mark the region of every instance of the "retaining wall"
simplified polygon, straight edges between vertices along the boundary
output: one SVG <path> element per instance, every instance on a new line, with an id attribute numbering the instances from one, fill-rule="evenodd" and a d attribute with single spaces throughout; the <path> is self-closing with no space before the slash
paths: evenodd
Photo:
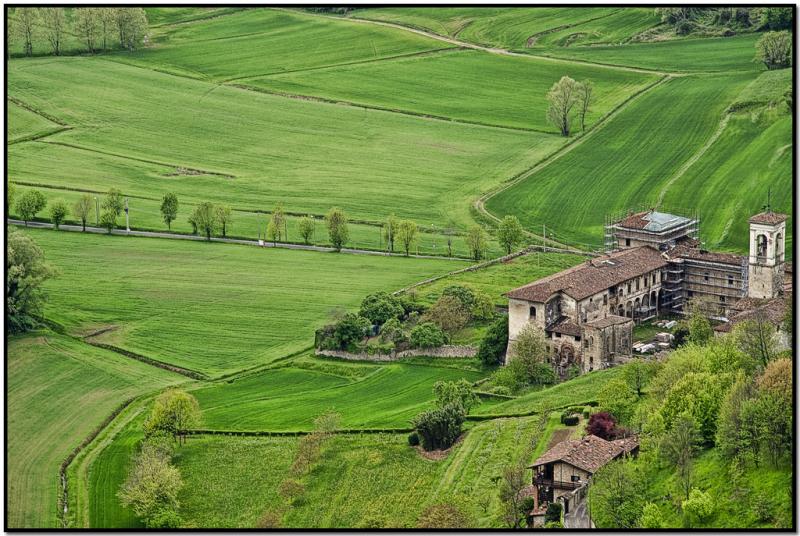
<path id="1" fill-rule="evenodd" d="M 326 350 L 316 349 L 315 354 L 321 356 L 332 357 L 349 360 L 386 362 L 395 361 L 407 357 L 424 356 L 428 357 L 449 358 L 466 358 L 477 356 L 477 348 L 469 346 L 446 345 L 440 347 L 429 349 L 411 349 L 398 352 L 393 351 L 389 354 L 370 354 L 366 352 L 356 353 L 337 350 Z"/>

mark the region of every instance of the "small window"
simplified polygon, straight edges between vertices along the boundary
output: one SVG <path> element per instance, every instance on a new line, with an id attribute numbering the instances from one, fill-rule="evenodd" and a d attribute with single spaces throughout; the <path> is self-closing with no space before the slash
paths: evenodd
<path id="1" fill-rule="evenodd" d="M 546 332 L 546 338 L 551 339 L 552 337 L 552 332 L 548 332 L 550 331 Z"/>
<path id="2" fill-rule="evenodd" d="M 704 275 L 704 281 L 709 281 L 709 272 L 705 272 Z"/>
<path id="3" fill-rule="evenodd" d="M 627 284 L 627 293 L 630 294 L 631 292 L 631 284 L 629 281 Z"/>
<path id="4" fill-rule="evenodd" d="M 636 291 L 639 291 L 640 289 L 640 281 L 638 277 L 636 280 Z"/>
<path id="5" fill-rule="evenodd" d="M 725 296 L 720 296 L 720 301 L 721 303 L 725 303 L 726 299 L 725 301 Z"/>
<path id="6" fill-rule="evenodd" d="M 690 290 L 688 292 L 688 297 L 692 297 L 694 296 L 694 292 Z"/>
<path id="7" fill-rule="evenodd" d="M 574 482 L 580 482 L 581 480 L 580 476 L 578 475 L 571 475 L 571 481 Z"/>
<path id="8" fill-rule="evenodd" d="M 531 305 L 529 312 L 530 318 L 536 318 L 536 307 L 532 306 Z"/>
<path id="9" fill-rule="evenodd" d="M 581 336 L 575 336 L 574 339 L 576 342 L 580 342 L 581 340 Z"/>
<path id="10" fill-rule="evenodd" d="M 734 282 L 734 279 L 732 275 L 728 275 L 728 286 L 733 286 Z"/>
<path id="11" fill-rule="evenodd" d="M 626 246 L 630 246 L 631 245 L 631 241 L 630 238 L 626 238 L 625 240 L 625 244 Z"/>
<path id="12" fill-rule="evenodd" d="M 652 284 L 655 284 L 656 282 L 656 273 L 653 273 L 652 276 Z"/>
<path id="13" fill-rule="evenodd" d="M 608 296 L 609 295 L 605 294 L 603 296 L 603 305 L 607 305 L 608 303 Z"/>

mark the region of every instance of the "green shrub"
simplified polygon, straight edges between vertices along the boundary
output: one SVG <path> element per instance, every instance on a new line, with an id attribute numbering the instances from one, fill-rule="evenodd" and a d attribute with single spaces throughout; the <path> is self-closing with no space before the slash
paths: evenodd
<path id="1" fill-rule="evenodd" d="M 414 327 L 411 332 L 410 343 L 415 348 L 421 348 L 425 349 L 438 347 L 446 344 L 446 337 L 442 330 L 437 326 L 431 322 L 423 322 Z"/>
<path id="2" fill-rule="evenodd" d="M 567 426 L 574 426 L 578 424 L 579 420 L 579 416 L 575 414 L 572 414 L 562 419 L 562 423 Z"/>
<path id="3" fill-rule="evenodd" d="M 384 342 L 400 343 L 405 341 L 407 338 L 403 330 L 403 327 L 399 319 L 393 318 L 384 323 L 380 330 L 381 338 Z"/>
<path id="4" fill-rule="evenodd" d="M 714 506 L 712 497 L 707 493 L 696 488 L 692 488 L 688 499 L 681 503 L 682 509 L 690 522 L 693 526 L 709 518 L 713 512 Z"/>
<path id="5" fill-rule="evenodd" d="M 508 315 L 503 315 L 488 328 L 480 344 L 477 356 L 485 365 L 494 365 L 500 363 L 504 358 L 508 342 Z"/>
<path id="6" fill-rule="evenodd" d="M 419 436 L 417 432 L 412 432 L 408 437 L 408 442 L 411 447 L 416 446 L 420 444 L 420 440 Z"/>
<path id="7" fill-rule="evenodd" d="M 333 336 L 336 347 L 343 350 L 353 347 L 363 339 L 367 335 L 367 330 L 371 327 L 368 319 L 352 313 L 347 313 L 344 318 L 335 325 Z"/>
<path id="8" fill-rule="evenodd" d="M 556 522 L 561 523 L 562 505 L 557 502 L 552 502 L 548 504 L 548 506 L 545 515 L 545 522 Z"/>
<path id="9" fill-rule="evenodd" d="M 524 512 L 528 512 L 534 509 L 534 498 L 530 496 L 527 496 L 523 501 L 522 505 L 522 509 Z"/>
<path id="10" fill-rule="evenodd" d="M 447 406 L 424 412 L 415 417 L 412 423 L 419 434 L 423 448 L 428 451 L 433 450 L 450 448 L 460 435 L 465 416 L 463 408 L 457 404 L 452 404 Z"/>
<path id="11" fill-rule="evenodd" d="M 494 304 L 490 296 L 482 292 L 477 292 L 475 295 L 475 299 L 471 309 L 472 317 L 480 321 L 484 321 L 492 319 L 496 313 Z"/>
<path id="12" fill-rule="evenodd" d="M 475 294 L 470 288 L 459 285 L 452 285 L 443 289 L 442 296 L 453 296 L 460 300 L 461 302 L 466 308 L 471 309 L 475 303 Z"/>
<path id="13" fill-rule="evenodd" d="M 379 292 L 366 296 L 362 302 L 359 313 L 362 317 L 366 318 L 375 325 L 381 325 L 389 320 L 398 318 L 404 314 L 404 309 L 399 300 L 395 297 L 385 292 Z"/>

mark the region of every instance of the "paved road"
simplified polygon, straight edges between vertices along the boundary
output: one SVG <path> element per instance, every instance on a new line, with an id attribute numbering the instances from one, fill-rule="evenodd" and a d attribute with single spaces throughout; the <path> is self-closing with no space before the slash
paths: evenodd
<path id="1" fill-rule="evenodd" d="M 280 243 L 275 244 L 266 242 L 261 246 L 257 240 L 212 237 L 210 241 L 264 247 L 274 247 L 288 249 L 324 252 L 334 252 L 335 248 L 302 244 Z M 111 234 L 143 237 L 203 241 L 207 240 L 201 236 L 166 232 L 146 231 L 114 229 Z M 352 248 L 342 248 L 341 252 L 348 254 L 405 257 L 403 253 L 393 253 Z M 410 254 L 409 257 L 427 259 L 468 261 L 462 258 L 430 255 L 422 255 Z M 27 227 L 52 229 L 54 224 L 43 222 L 28 222 Z M 74 225 L 62 224 L 59 229 L 63 231 L 81 232 L 81 225 Z M 107 234 L 107 229 L 87 226 L 85 232 L 100 234 Z M 25 225 L 22 220 L 8 219 L 8 224 Z"/>

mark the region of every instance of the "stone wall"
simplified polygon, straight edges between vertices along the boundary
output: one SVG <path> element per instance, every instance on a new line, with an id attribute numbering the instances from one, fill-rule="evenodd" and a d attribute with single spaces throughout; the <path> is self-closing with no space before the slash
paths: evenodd
<path id="1" fill-rule="evenodd" d="M 477 348 L 469 346 L 446 345 L 440 347 L 429 349 L 411 349 L 398 352 L 394 351 L 389 354 L 370 354 L 366 352 L 356 353 L 337 350 L 322 350 L 318 349 L 315 351 L 316 355 L 321 356 L 332 357 L 349 360 L 386 362 L 395 361 L 406 357 L 422 356 L 444 358 L 466 358 L 477 356 Z"/>

